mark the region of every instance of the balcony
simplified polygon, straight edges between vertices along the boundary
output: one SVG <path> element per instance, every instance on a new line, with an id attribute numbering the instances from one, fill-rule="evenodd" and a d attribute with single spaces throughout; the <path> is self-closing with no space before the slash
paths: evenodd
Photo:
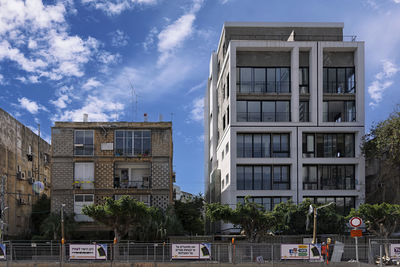
<path id="1" fill-rule="evenodd" d="M 347 82 L 331 82 L 325 81 L 323 82 L 324 86 L 323 89 L 325 94 L 355 94 L 355 83 L 354 81 L 346 83 Z"/>
<path id="2" fill-rule="evenodd" d="M 261 81 L 250 81 L 246 82 L 239 82 L 235 85 L 237 85 L 237 92 L 243 94 L 253 94 L 274 93 L 278 94 L 285 93 L 290 93 L 290 82 L 288 81 L 273 81 L 269 82 Z"/>
<path id="3" fill-rule="evenodd" d="M 338 123 L 343 122 L 355 122 L 356 120 L 356 112 L 324 112 L 323 115 L 323 122 L 336 122 Z"/>
<path id="4" fill-rule="evenodd" d="M 237 121 L 240 122 L 290 122 L 290 112 L 237 112 Z"/>
<path id="5" fill-rule="evenodd" d="M 119 177 L 115 177 L 114 180 L 114 188 L 123 189 L 150 189 L 151 187 L 151 177 L 143 177 L 142 180 L 136 180 L 130 181 L 120 180 Z"/>
<path id="6" fill-rule="evenodd" d="M 342 177 L 330 178 L 320 177 L 321 181 L 319 183 L 317 182 L 307 182 L 311 180 L 307 177 L 302 179 L 306 181 L 306 182 L 303 182 L 303 190 L 354 190 L 355 188 L 354 177 Z"/>

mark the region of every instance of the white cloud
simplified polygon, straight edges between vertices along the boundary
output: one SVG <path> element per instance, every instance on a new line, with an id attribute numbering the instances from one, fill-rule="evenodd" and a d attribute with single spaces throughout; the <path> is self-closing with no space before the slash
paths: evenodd
<path id="1" fill-rule="evenodd" d="M 205 89 L 206 83 L 207 85 L 207 80 L 205 80 L 200 83 L 196 85 L 189 89 L 187 93 L 185 94 L 187 95 L 192 93 L 200 89 Z"/>
<path id="2" fill-rule="evenodd" d="M 103 100 L 96 96 L 89 95 L 82 108 L 70 110 L 66 110 L 52 118 L 53 121 L 82 121 L 83 118 L 83 114 L 88 114 L 89 118 L 89 121 L 113 121 L 118 119 L 118 115 L 123 111 L 124 107 L 123 103 L 111 101 L 108 99 Z"/>
<path id="3" fill-rule="evenodd" d="M 1 73 L 0 76 L 0 84 L 4 84 L 4 77 Z"/>
<path id="4" fill-rule="evenodd" d="M 202 122 L 204 118 L 204 97 L 200 97 L 193 100 L 190 113 L 190 119 L 197 122 Z"/>
<path id="5" fill-rule="evenodd" d="M 68 95 L 64 94 L 66 95 L 61 95 L 58 99 L 54 100 L 50 100 L 50 103 L 54 105 L 55 107 L 59 109 L 63 109 L 66 108 L 68 103 L 71 103 L 71 101 Z"/>
<path id="6" fill-rule="evenodd" d="M 127 45 L 128 44 L 129 36 L 125 34 L 122 30 L 116 30 L 115 32 L 111 33 L 111 45 L 117 47 L 123 47 Z"/>
<path id="7" fill-rule="evenodd" d="M 87 82 L 81 87 L 85 90 L 87 90 L 87 91 L 100 86 L 103 84 L 97 80 L 95 79 L 97 78 L 91 78 L 87 80 Z"/>
<path id="8" fill-rule="evenodd" d="M 142 45 L 143 45 L 144 50 L 147 51 L 151 48 L 152 48 L 154 44 L 154 40 L 158 32 L 157 28 L 155 27 L 153 27 L 150 31 Z"/>
<path id="9" fill-rule="evenodd" d="M 393 84 L 393 80 L 391 79 L 396 73 L 400 71 L 400 68 L 395 65 L 395 64 L 388 60 L 383 60 L 382 63 L 382 71 L 380 72 L 375 75 L 375 79 L 368 88 L 368 92 L 372 100 L 369 104 L 371 106 L 377 106 L 382 100 L 384 91 Z"/>
<path id="10" fill-rule="evenodd" d="M 196 14 L 199 10 L 203 4 L 203 0 L 194 0 L 191 9 L 186 13 L 180 17 L 171 24 L 165 27 L 158 35 L 158 50 L 161 54 L 158 60 L 158 66 L 164 65 L 171 56 L 176 48 L 180 47 L 185 40 L 193 33 L 193 24 L 196 18 Z"/>
<path id="11" fill-rule="evenodd" d="M 0 15 L 0 50 L 0 61 L 8 60 L 15 64 L 8 64 L 14 66 L 26 72 L 28 77 L 19 76 L 19 80 L 24 82 L 37 83 L 42 76 L 52 80 L 59 80 L 65 77 L 80 77 L 84 75 L 83 66 L 98 54 L 103 53 L 99 49 L 99 42 L 92 37 L 82 38 L 76 35 L 70 35 L 68 31 L 68 26 L 66 22 L 67 8 L 71 8 L 72 4 L 68 1 L 58 1 L 53 5 L 44 5 L 41 0 L 9 0 L 1 2 Z"/>
<path id="12" fill-rule="evenodd" d="M 393 0 L 394 3 L 399 4 L 400 4 L 400 0 Z"/>
<path id="13" fill-rule="evenodd" d="M 42 110 L 47 111 L 47 109 L 43 106 L 32 100 L 27 99 L 29 98 L 23 97 L 22 98 L 18 98 L 18 102 L 19 102 L 21 108 L 25 109 L 32 114 L 37 114 L 39 110 Z"/>
<path id="14" fill-rule="evenodd" d="M 154 4 L 158 1 L 156 0 L 81 0 L 82 3 L 90 6 L 94 8 L 102 11 L 111 16 L 113 15 L 117 15 L 123 12 L 123 11 L 131 9 L 139 5 L 150 5 Z"/>

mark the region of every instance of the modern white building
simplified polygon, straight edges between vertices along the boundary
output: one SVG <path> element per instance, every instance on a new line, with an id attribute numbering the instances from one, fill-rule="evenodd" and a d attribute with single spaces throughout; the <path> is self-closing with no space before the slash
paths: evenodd
<path id="1" fill-rule="evenodd" d="M 247 196 L 270 211 L 276 204 L 290 199 L 297 204 L 308 198 L 317 203 L 335 202 L 337 210 L 345 214 L 365 201 L 365 163 L 360 149 L 361 139 L 364 133 L 364 43 L 356 41 L 355 36 L 343 36 L 344 23 L 273 23 L 227 22 L 223 27 L 217 51 L 212 53 L 205 102 L 205 189 L 207 202 L 219 202 L 234 206 Z M 207 230 L 217 233 L 235 232 L 230 224 L 216 225 Z"/>

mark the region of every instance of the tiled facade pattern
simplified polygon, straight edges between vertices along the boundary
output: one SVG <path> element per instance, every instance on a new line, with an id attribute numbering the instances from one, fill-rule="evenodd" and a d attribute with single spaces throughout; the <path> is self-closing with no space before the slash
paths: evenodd
<path id="1" fill-rule="evenodd" d="M 62 203 L 66 204 L 65 210 L 68 214 L 74 212 L 74 194 L 94 194 L 94 204 L 103 204 L 106 197 L 113 197 L 117 195 L 131 195 L 137 198 L 149 196 L 149 204 L 166 210 L 172 199 L 172 124 L 167 122 L 151 123 L 76 123 L 57 122 L 52 129 L 52 140 L 55 145 L 53 151 L 54 155 L 52 176 L 55 181 L 53 189 L 52 212 L 59 212 Z M 137 157 L 115 156 L 115 139 L 114 135 L 116 130 L 151 130 L 151 155 L 144 157 L 141 156 Z M 150 188 L 114 188 L 114 179 L 116 166 L 122 164 L 142 164 L 148 163 L 150 167 Z M 74 132 L 77 130 L 94 130 L 94 156 L 74 156 Z M 83 163 L 94 162 L 94 185 L 92 189 L 85 189 L 74 186 L 74 167 L 76 162 Z M 112 145 L 112 150 L 102 150 L 101 145 L 107 143 Z"/>

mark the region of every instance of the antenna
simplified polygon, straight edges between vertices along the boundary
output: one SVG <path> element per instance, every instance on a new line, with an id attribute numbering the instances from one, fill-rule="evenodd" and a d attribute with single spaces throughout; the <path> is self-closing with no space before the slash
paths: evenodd
<path id="1" fill-rule="evenodd" d="M 138 96 L 135 90 L 131 81 L 129 81 L 131 89 L 132 103 L 132 121 L 137 121 L 137 112 L 138 100 Z M 135 100 L 135 104 L 134 102 Z"/>

